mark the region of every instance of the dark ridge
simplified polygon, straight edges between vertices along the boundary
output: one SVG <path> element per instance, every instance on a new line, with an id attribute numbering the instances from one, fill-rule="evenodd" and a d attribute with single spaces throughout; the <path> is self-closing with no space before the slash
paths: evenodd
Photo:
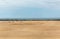
<path id="1" fill-rule="evenodd" d="M 60 19 L 0 19 L 0 21 L 60 21 Z"/>

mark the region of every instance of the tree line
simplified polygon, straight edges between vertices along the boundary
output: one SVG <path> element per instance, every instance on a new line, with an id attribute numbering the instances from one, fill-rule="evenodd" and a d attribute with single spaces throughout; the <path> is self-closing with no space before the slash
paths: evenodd
<path id="1" fill-rule="evenodd" d="M 0 19 L 0 21 L 60 21 L 60 19 Z"/>

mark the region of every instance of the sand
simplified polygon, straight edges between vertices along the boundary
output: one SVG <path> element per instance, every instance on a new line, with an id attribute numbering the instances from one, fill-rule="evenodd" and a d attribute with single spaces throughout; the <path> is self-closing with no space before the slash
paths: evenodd
<path id="1" fill-rule="evenodd" d="M 60 21 L 0 21 L 0 39 L 60 39 Z"/>

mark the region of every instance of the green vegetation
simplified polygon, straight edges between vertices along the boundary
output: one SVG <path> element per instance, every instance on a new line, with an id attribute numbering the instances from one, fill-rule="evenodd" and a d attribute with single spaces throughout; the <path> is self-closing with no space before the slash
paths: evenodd
<path id="1" fill-rule="evenodd" d="M 0 21 L 60 21 L 60 19 L 0 19 Z"/>

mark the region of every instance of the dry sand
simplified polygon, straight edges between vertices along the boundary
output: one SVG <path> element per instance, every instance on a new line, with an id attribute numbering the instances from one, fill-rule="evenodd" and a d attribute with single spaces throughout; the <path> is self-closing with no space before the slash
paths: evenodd
<path id="1" fill-rule="evenodd" d="M 60 21 L 0 21 L 0 39 L 60 39 Z"/>

